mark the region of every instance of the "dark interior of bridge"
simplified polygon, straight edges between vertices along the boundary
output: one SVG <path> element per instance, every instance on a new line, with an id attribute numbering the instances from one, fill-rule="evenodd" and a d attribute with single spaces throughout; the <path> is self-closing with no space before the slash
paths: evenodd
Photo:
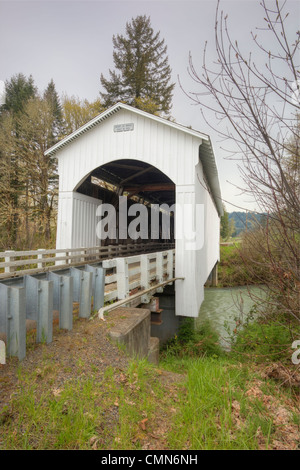
<path id="1" fill-rule="evenodd" d="M 128 207 L 132 204 L 138 203 L 143 204 L 147 207 L 149 215 L 149 230 L 148 239 L 140 238 L 135 242 L 153 242 L 150 237 L 151 229 L 151 218 L 150 216 L 151 204 L 167 204 L 170 208 L 175 202 L 175 184 L 163 173 L 155 167 L 144 162 L 130 159 L 126 160 L 121 160 L 113 161 L 95 169 L 77 189 L 77 192 L 100 200 L 104 203 L 112 204 L 118 213 L 119 207 L 119 196 L 126 196 Z M 170 231 L 170 239 L 158 239 L 163 243 L 169 243 L 174 246 L 174 218 L 172 212 Z M 102 241 L 102 244 L 110 244 L 119 243 L 119 239 L 118 241 L 107 239 Z M 132 243 L 132 240 L 122 240 L 122 243 Z M 160 234 L 163 233 L 160 226 Z"/>

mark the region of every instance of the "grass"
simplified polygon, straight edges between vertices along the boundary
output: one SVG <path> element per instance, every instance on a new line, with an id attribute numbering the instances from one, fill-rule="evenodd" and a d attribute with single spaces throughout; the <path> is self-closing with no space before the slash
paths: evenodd
<path id="1" fill-rule="evenodd" d="M 253 262 L 248 261 L 251 265 L 251 270 L 245 263 L 242 258 L 244 249 L 242 244 L 240 241 L 230 245 L 220 245 L 220 262 L 218 265 L 218 287 L 230 287 L 250 285 L 257 284 L 259 278 L 259 283 L 262 283 L 262 279 L 264 279 L 264 274 L 260 267 Z"/>
<path id="2" fill-rule="evenodd" d="M 185 321 L 177 337 L 162 351 L 160 366 L 156 367 L 143 360 L 131 360 L 127 369 L 123 370 L 108 367 L 103 374 L 95 366 L 87 375 L 84 361 L 78 358 L 72 377 L 59 385 L 55 380 L 58 365 L 54 363 L 45 347 L 42 366 L 30 372 L 18 367 L 18 386 L 9 404 L 0 414 L 0 449 L 57 449 L 138 450 L 142 449 L 197 450 L 274 449 L 274 441 L 289 448 L 295 447 L 299 441 L 299 417 L 291 391 L 278 388 L 272 380 L 262 379 L 259 371 L 252 364 L 239 362 L 217 348 L 213 333 L 208 324 L 196 333 L 191 327 L 191 321 Z"/>
<path id="3" fill-rule="evenodd" d="M 52 449 L 139 449 L 147 431 L 151 432 L 151 419 L 155 419 L 158 410 L 157 401 L 165 402 L 165 391 L 158 380 L 159 374 L 147 361 L 132 361 L 125 375 L 109 367 L 100 380 L 96 370 L 93 376 L 81 376 L 77 379 L 68 381 L 59 388 L 55 387 L 52 379 L 55 375 L 55 366 L 45 359 L 43 368 L 29 374 L 20 368 L 18 373 L 19 383 L 19 391 L 13 396 L 10 406 L 1 411 L 0 418 L 1 435 L 0 442 L 0 449 L 23 449 L 27 450 Z M 84 364 L 77 362 L 77 369 L 84 368 Z"/>
<path id="4" fill-rule="evenodd" d="M 240 259 L 238 244 L 232 245 L 220 245 L 220 262 L 218 266 L 218 285 L 222 287 L 235 286 L 248 284 L 245 281 L 245 275 L 242 264 L 241 257 Z"/>
<path id="5" fill-rule="evenodd" d="M 259 449 L 260 444 L 258 437 L 258 430 L 262 429 L 265 447 L 268 448 L 269 440 L 269 432 L 271 424 L 271 418 L 266 420 L 262 411 L 258 420 L 257 406 L 244 394 L 250 379 L 248 369 L 236 367 L 226 359 L 204 358 L 188 359 L 183 362 L 187 371 L 186 394 L 181 400 L 181 405 L 175 419 L 174 425 L 169 438 L 172 449 L 180 449 L 188 447 L 192 449 L 209 450 Z M 266 426 L 269 421 L 270 426 Z"/>

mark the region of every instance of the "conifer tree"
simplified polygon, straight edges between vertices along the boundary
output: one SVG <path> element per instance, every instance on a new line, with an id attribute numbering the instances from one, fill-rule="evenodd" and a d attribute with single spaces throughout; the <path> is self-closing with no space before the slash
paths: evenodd
<path id="1" fill-rule="evenodd" d="M 229 215 L 225 208 L 224 204 L 223 203 L 223 216 L 221 217 L 220 224 L 220 234 L 222 239 L 224 240 L 228 239 L 229 235 Z"/>
<path id="2" fill-rule="evenodd" d="M 22 112 L 25 105 L 29 99 L 35 97 L 37 93 L 37 89 L 34 83 L 32 75 L 27 78 L 21 73 L 15 75 L 8 81 L 6 81 L 5 87 L 6 95 L 5 104 L 1 108 L 1 112 L 10 111 L 15 117 L 18 113 Z"/>
<path id="3" fill-rule="evenodd" d="M 145 102 L 151 102 L 150 112 L 157 114 L 161 113 L 170 114 L 173 91 L 175 84 L 170 82 L 171 78 L 171 69 L 168 62 L 167 49 L 164 39 L 160 39 L 160 32 L 155 33 L 151 25 L 150 18 L 144 15 L 133 18 L 131 22 L 127 22 L 126 27 L 126 36 L 121 35 L 113 36 L 113 44 L 114 48 L 113 55 L 114 64 L 116 70 L 109 70 L 109 78 L 107 79 L 101 74 L 101 83 L 106 92 L 100 92 L 103 101 L 104 107 L 108 107 L 119 101 L 124 102 L 135 107 L 145 109 Z"/>
<path id="4" fill-rule="evenodd" d="M 37 89 L 34 83 L 32 76 L 28 78 L 21 73 L 13 76 L 10 80 L 5 82 L 5 88 L 6 96 L 5 103 L 0 109 L 0 163 L 2 170 L 0 177 L 0 193 L 1 201 L 0 206 L 6 230 L 7 248 L 14 247 L 17 239 L 17 235 L 20 223 L 20 201 L 24 193 L 24 181 L 21 169 L 20 154 L 13 149 L 12 141 L 18 137 L 20 133 L 18 121 L 23 112 L 25 107 L 29 100 L 35 97 L 37 93 Z M 0 226 L 2 225 L 0 219 Z"/>
<path id="5" fill-rule="evenodd" d="M 55 86 L 53 79 L 51 79 L 44 93 L 44 98 L 48 103 L 53 114 L 52 135 L 50 142 L 49 141 L 50 146 L 55 144 L 64 133 L 65 128 L 64 123 L 62 106 L 58 95 Z"/>

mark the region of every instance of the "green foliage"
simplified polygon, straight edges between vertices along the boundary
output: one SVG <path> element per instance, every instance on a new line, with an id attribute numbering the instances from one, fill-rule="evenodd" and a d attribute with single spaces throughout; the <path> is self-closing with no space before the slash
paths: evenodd
<path id="1" fill-rule="evenodd" d="M 249 401 L 244 393 L 248 386 L 248 381 L 253 379 L 246 368 L 237 366 L 224 359 L 210 357 L 195 359 L 187 359 L 184 366 L 187 371 L 187 378 L 185 384 L 186 392 L 181 395 L 180 407 L 174 418 L 174 424 L 170 431 L 169 441 L 171 449 L 181 449 L 186 448 L 204 450 L 242 450 L 257 449 L 259 445 L 258 434 L 262 435 L 267 448 L 269 441 L 271 420 L 265 413 L 262 405 L 258 412 L 258 405 Z"/>
<path id="2" fill-rule="evenodd" d="M 20 73 L 13 76 L 9 81 L 7 80 L 5 85 L 6 93 L 6 98 L 4 106 L 3 105 L 1 109 L 2 113 L 7 111 L 11 112 L 14 116 L 22 112 L 25 106 L 29 99 L 34 98 L 37 94 L 37 89 L 34 83 L 33 77 L 26 78 L 22 73 Z"/>
<path id="3" fill-rule="evenodd" d="M 220 221 L 220 232 L 221 238 L 225 240 L 228 239 L 229 235 L 229 217 L 228 212 L 224 211 L 224 213 Z"/>
<path id="4" fill-rule="evenodd" d="M 220 247 L 220 262 L 218 265 L 218 285 L 221 287 L 230 287 L 252 285 L 260 285 L 265 283 L 269 279 L 270 273 L 266 267 L 263 258 L 262 254 L 258 249 L 250 258 L 246 241 L 242 238 L 240 241 L 228 246 L 222 245 Z"/>
<path id="5" fill-rule="evenodd" d="M 0 227 L 1 231 L 0 242 L 1 249 L 29 249 L 34 248 L 38 245 L 46 248 L 51 246 L 54 229 L 53 217 L 56 209 L 56 199 L 58 178 L 57 173 L 57 162 L 55 158 L 44 156 L 45 150 L 55 143 L 61 136 L 63 125 L 60 102 L 52 79 L 43 95 L 39 95 L 31 76 L 27 79 L 23 74 L 18 74 L 6 82 L 6 104 L 1 109 L 0 122 L 0 163 L 1 167 L 0 184 Z"/>
<path id="6" fill-rule="evenodd" d="M 232 335 L 232 350 L 231 355 L 238 360 L 243 361 L 263 362 L 278 361 L 291 363 L 291 348 L 292 340 L 290 328 L 285 324 L 273 319 L 264 320 L 260 318 L 256 320 L 248 322 L 241 327 L 237 332 Z M 298 330 L 298 336 L 300 333 Z"/>
<path id="7" fill-rule="evenodd" d="M 228 213 L 228 226 L 231 227 L 231 231 L 230 236 L 236 237 L 242 234 L 242 232 L 255 229 L 260 225 L 265 225 L 266 221 L 266 216 L 265 214 L 250 212 L 233 211 L 233 212 Z M 221 230 L 222 228 L 222 217 L 221 219 Z M 224 216 L 226 219 L 226 214 L 224 211 Z"/>
<path id="8" fill-rule="evenodd" d="M 0 165 L 1 169 L 0 182 L 0 229 L 2 226 L 2 237 L 0 237 L 0 243 L 3 236 L 4 249 L 13 248 L 17 241 L 18 231 L 21 224 L 20 215 L 20 206 L 23 195 L 23 180 L 22 171 L 20 167 L 20 157 L 16 148 L 15 141 L 20 136 L 20 132 L 18 120 L 24 114 L 24 110 L 30 100 L 35 98 L 37 94 L 37 89 L 34 84 L 32 76 L 26 78 L 22 73 L 15 75 L 5 84 L 6 98 L 5 104 L 0 107 Z"/>
<path id="9" fill-rule="evenodd" d="M 65 136 L 70 134 L 104 111 L 105 109 L 99 99 L 89 103 L 88 99 L 82 100 L 74 96 L 69 97 L 65 95 L 62 101 L 62 109 L 65 126 Z"/>
<path id="10" fill-rule="evenodd" d="M 223 203 L 223 214 L 220 220 L 220 233 L 221 239 L 226 241 L 227 240 L 235 233 L 235 224 L 233 219 L 229 219 L 229 215 Z"/>
<path id="11" fill-rule="evenodd" d="M 211 356 L 218 357 L 223 355 L 224 353 L 218 342 L 218 334 L 213 329 L 208 321 L 203 322 L 200 326 L 195 327 L 195 321 L 191 318 L 186 318 L 181 322 L 178 334 L 174 338 L 169 341 L 163 349 L 162 353 L 165 360 L 168 356 L 175 357 L 173 356 L 182 357 L 190 357 Z"/>
<path id="12" fill-rule="evenodd" d="M 218 285 L 222 287 L 226 287 L 241 286 L 253 283 L 243 264 L 240 254 L 239 250 L 239 246 L 236 244 L 228 246 L 221 245 L 220 250 L 220 262 L 218 265 Z"/>
<path id="13" fill-rule="evenodd" d="M 54 145 L 59 138 L 63 135 L 65 130 L 64 127 L 64 121 L 63 117 L 62 106 L 54 84 L 53 80 L 51 80 L 48 85 L 44 93 L 44 98 L 48 103 L 51 109 L 53 115 L 52 132 L 51 140 L 49 142 L 49 146 Z"/>
<path id="14" fill-rule="evenodd" d="M 155 115 L 159 115 L 159 104 L 152 99 L 147 97 L 143 98 L 139 97 L 134 100 L 134 107 Z"/>
<path id="15" fill-rule="evenodd" d="M 162 113 L 168 114 L 171 108 L 172 95 L 175 84 L 170 83 L 171 75 L 171 71 L 166 53 L 167 49 L 163 39 L 160 39 L 160 32 L 154 33 L 149 17 L 139 15 L 126 24 L 126 36 L 121 35 L 113 36 L 113 58 L 116 71 L 109 70 L 109 77 L 107 80 L 101 73 L 101 83 L 105 91 L 100 93 L 102 99 L 106 108 L 119 101 L 123 102 L 155 114 Z"/>

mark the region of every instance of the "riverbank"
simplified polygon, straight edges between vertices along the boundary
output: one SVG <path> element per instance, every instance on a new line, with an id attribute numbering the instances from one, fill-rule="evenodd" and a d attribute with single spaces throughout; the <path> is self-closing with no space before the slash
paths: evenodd
<path id="1" fill-rule="evenodd" d="M 273 351 L 262 349 L 267 344 L 279 341 L 276 328 L 248 331 L 236 344 L 240 346 L 239 351 L 225 351 L 219 344 L 219 332 L 211 328 L 210 322 L 204 323 L 196 330 L 190 327 L 193 322 L 187 320 L 180 332 L 161 352 L 159 366 L 150 365 L 146 360 L 138 361 L 127 356 L 126 352 L 110 342 L 108 332 L 115 325 L 112 311 L 104 322 L 95 317 L 87 320 L 74 317 L 73 331 L 58 330 L 58 325 L 54 325 L 54 341 L 48 345 L 35 343 L 34 333 L 28 336 L 27 355 L 21 363 L 12 358 L 6 365 L 0 365 L 0 450 L 64 450 L 238 450 L 295 450 L 299 448 L 299 373 L 291 361 L 283 365 L 279 363 L 278 348 Z M 226 246 L 221 256 L 223 279 L 233 282 L 232 271 L 228 272 L 229 260 L 237 259 L 234 246 Z M 222 287 L 207 290 L 222 293 Z M 231 305 L 227 304 L 228 313 L 234 315 Z M 240 275 L 233 278 L 238 282 L 244 278 Z M 237 262 L 233 269 L 236 274 L 239 270 Z M 249 348 L 249 337 L 255 346 Z M 225 310 L 224 296 L 220 304 Z M 289 356 L 293 352 L 289 345 Z"/>
<path id="2" fill-rule="evenodd" d="M 236 242 L 224 243 L 220 244 L 220 261 L 218 265 L 218 287 L 234 287 L 251 285 L 255 285 L 262 282 L 261 279 L 263 278 L 259 272 L 259 267 L 256 267 L 249 270 L 243 261 L 241 248 L 240 247 L 240 240 Z M 252 275 L 249 274 L 250 271 Z"/>

